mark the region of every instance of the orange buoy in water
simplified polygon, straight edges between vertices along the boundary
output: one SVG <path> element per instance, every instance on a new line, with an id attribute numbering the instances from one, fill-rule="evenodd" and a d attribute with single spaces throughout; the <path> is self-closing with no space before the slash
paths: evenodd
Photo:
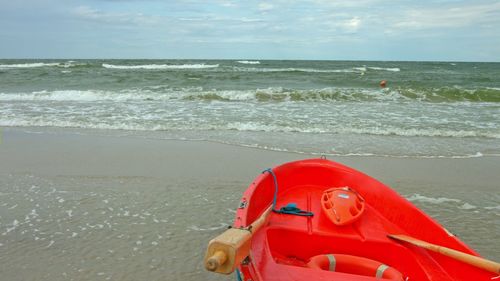
<path id="1" fill-rule="evenodd" d="M 380 86 L 381 88 L 385 88 L 387 84 L 387 81 L 386 80 L 382 80 L 381 82 L 380 80 Z"/>

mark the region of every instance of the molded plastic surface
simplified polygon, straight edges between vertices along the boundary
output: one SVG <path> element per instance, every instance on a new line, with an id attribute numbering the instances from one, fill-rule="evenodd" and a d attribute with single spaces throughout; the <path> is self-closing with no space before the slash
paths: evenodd
<path id="1" fill-rule="evenodd" d="M 364 211 L 365 207 L 364 199 L 356 192 L 348 187 L 342 188 L 331 188 L 324 191 L 321 200 L 321 204 L 324 212 L 333 223 L 340 226 L 349 224 L 360 218 Z"/>

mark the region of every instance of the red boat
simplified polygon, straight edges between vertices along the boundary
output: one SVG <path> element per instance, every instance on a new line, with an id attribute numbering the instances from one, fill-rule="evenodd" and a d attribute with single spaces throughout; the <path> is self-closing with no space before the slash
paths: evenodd
<path id="1" fill-rule="evenodd" d="M 310 159 L 285 164 L 265 171 L 254 180 L 243 194 L 232 229 L 211 241 L 205 261 L 207 269 L 227 274 L 236 269 L 238 279 L 247 281 L 334 280 L 340 281 L 399 280 L 419 281 L 436 280 L 461 280 L 465 281 L 490 280 L 498 275 L 498 264 L 484 259 L 430 217 L 384 184 L 356 170 L 325 159 Z"/>

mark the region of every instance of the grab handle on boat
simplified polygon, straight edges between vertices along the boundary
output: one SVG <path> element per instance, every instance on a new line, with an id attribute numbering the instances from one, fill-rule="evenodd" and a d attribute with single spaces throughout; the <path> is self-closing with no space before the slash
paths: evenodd
<path id="1" fill-rule="evenodd" d="M 204 261 L 205 267 L 208 271 L 225 274 L 229 274 L 233 272 L 249 254 L 253 234 L 257 232 L 267 221 L 272 209 L 272 205 L 264 211 L 260 217 L 255 220 L 252 224 L 244 228 L 230 228 L 215 238 L 210 241 L 207 250 Z"/>
<path id="2" fill-rule="evenodd" d="M 433 244 L 409 236 L 403 235 L 392 235 L 392 234 L 387 237 L 400 241 L 403 241 L 411 244 L 431 251 L 436 252 L 462 262 L 485 270 L 493 273 L 500 274 L 500 263 L 489 260 L 476 256 L 468 254 L 455 250 L 446 247 Z"/>

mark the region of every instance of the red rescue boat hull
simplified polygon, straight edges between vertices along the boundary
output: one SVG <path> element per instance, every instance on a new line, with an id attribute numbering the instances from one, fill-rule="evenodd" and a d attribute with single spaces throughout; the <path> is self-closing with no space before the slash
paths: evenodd
<path id="1" fill-rule="evenodd" d="M 315 213 L 312 217 L 273 213 L 269 216 L 269 222 L 253 235 L 251 245 L 250 256 L 241 264 L 237 273 L 242 280 L 264 281 L 319 280 L 357 281 L 381 280 L 377 276 L 391 280 L 427 281 L 434 280 L 461 280 L 465 281 L 478 280 L 490 280 L 494 274 L 457 261 L 448 257 L 407 244 L 402 244 L 387 237 L 388 234 L 403 234 L 473 255 L 477 254 L 433 219 L 384 184 L 356 170 L 325 159 L 310 159 L 284 164 L 273 169 L 279 186 L 276 204 L 276 210 L 292 202 L 299 208 L 305 211 Z M 253 181 L 242 196 L 240 207 L 237 211 L 233 227 L 244 227 L 256 220 L 273 201 L 275 190 L 274 180 L 270 173 L 264 172 Z M 363 212 L 359 217 L 344 225 L 338 225 L 332 222 L 321 203 L 325 191 L 335 187 L 347 187 L 357 192 L 364 202 Z M 349 266 L 350 270 L 342 270 L 342 261 L 333 261 L 334 271 L 328 270 L 332 264 L 310 266 L 317 260 L 323 259 L 323 263 L 332 262 L 332 256 L 340 257 L 345 260 L 355 260 Z M 364 265 L 356 272 L 356 261 Z M 365 269 L 373 263 L 373 268 Z M 327 259 L 320 257 L 327 254 Z"/>

